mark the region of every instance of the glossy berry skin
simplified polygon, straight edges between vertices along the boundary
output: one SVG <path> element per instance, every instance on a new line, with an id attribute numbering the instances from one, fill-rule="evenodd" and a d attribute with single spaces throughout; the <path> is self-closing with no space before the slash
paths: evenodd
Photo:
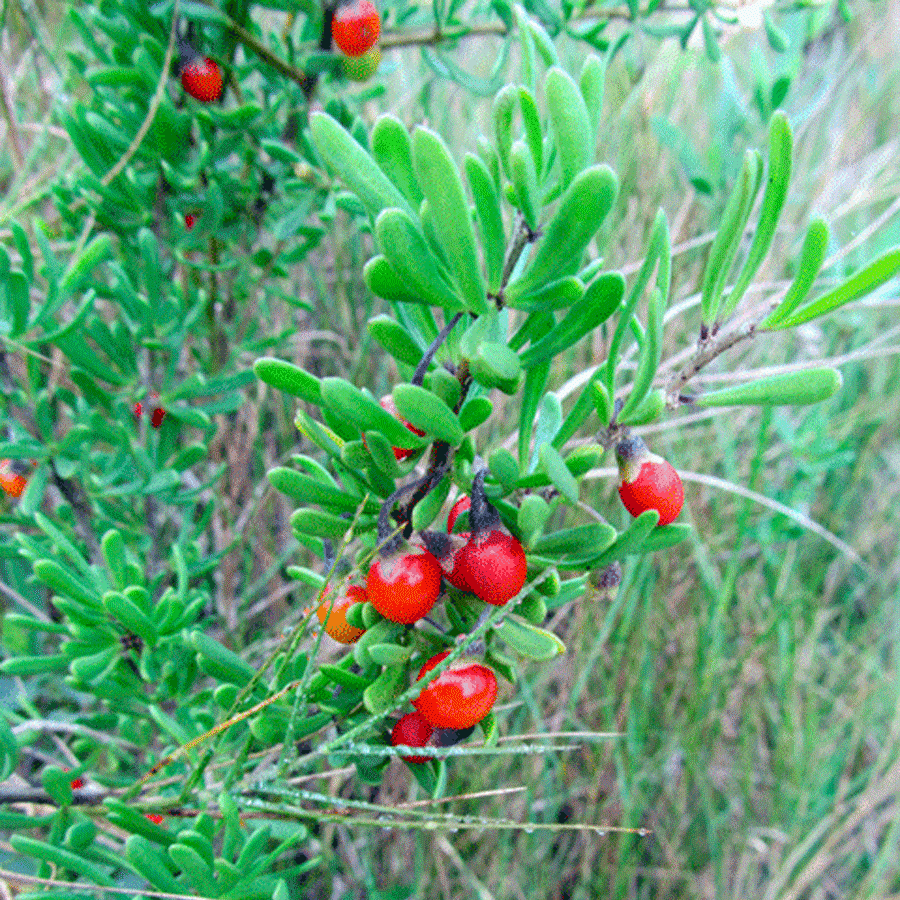
<path id="1" fill-rule="evenodd" d="M 468 495 L 462 495 L 453 505 L 448 515 L 447 528 L 448 533 L 452 533 L 456 521 L 459 515 L 464 511 L 470 509 L 471 502 Z"/>
<path id="2" fill-rule="evenodd" d="M 653 456 L 641 465 L 636 478 L 629 482 L 623 477 L 618 489 L 621 500 L 629 513 L 635 517 L 650 509 L 655 509 L 660 513 L 659 526 L 668 525 L 676 519 L 682 508 L 684 500 L 684 491 L 682 481 L 672 465 L 659 457 Z"/>
<path id="3" fill-rule="evenodd" d="M 20 498 L 27 485 L 27 477 L 16 469 L 14 463 L 8 459 L 4 459 L 0 461 L 0 487 L 7 496 L 14 498 Z"/>
<path id="4" fill-rule="evenodd" d="M 471 592 L 472 590 L 467 579 L 465 571 L 462 562 L 462 555 L 467 543 L 450 556 L 452 561 L 448 569 L 446 562 L 443 567 L 444 571 L 444 578 L 452 585 L 458 589 Z M 471 539 L 471 532 L 464 532 L 457 536 L 467 542 Z"/>
<path id="5" fill-rule="evenodd" d="M 159 429 L 161 426 L 166 415 L 166 409 L 159 407 L 157 407 L 152 410 L 150 424 L 155 429 Z"/>
<path id="6" fill-rule="evenodd" d="M 479 663 L 460 659 L 428 684 L 413 702 L 413 706 L 434 728 L 466 729 L 480 722 L 491 711 L 497 696 L 497 684 L 496 677 L 491 669 Z M 450 651 L 445 651 L 428 660 L 422 667 L 417 680 L 421 678 L 446 658 Z"/>
<path id="7" fill-rule="evenodd" d="M 223 84 L 222 73 L 217 63 L 211 59 L 198 57 L 190 61 L 181 71 L 181 84 L 186 93 L 199 101 L 208 103 L 216 100 L 221 96 Z"/>
<path id="8" fill-rule="evenodd" d="M 370 0 L 350 0 L 336 8 L 332 22 L 332 35 L 334 42 L 340 50 L 348 56 L 357 57 L 367 52 L 377 41 L 380 34 L 380 17 L 375 7 Z"/>
<path id="9" fill-rule="evenodd" d="M 500 606 L 506 603 L 522 589 L 527 575 L 527 562 L 523 547 L 516 537 L 504 531 L 494 530 L 473 539 L 460 551 L 457 566 L 461 579 L 468 585 L 468 589 L 481 599 L 490 604 Z"/>
<path id="10" fill-rule="evenodd" d="M 427 746 L 435 730 L 417 710 L 400 718 L 392 729 L 390 740 L 392 746 L 402 745 L 416 747 L 422 747 Z M 400 757 L 408 763 L 424 763 L 429 761 L 432 757 L 419 755 L 407 755 Z"/>
<path id="11" fill-rule="evenodd" d="M 383 617 L 398 623 L 412 624 L 427 614 L 433 607 L 440 592 L 441 582 L 441 568 L 435 557 L 426 551 L 415 549 L 388 559 L 379 559 L 372 565 L 367 576 L 366 591 L 368 599 Z"/>
<path id="12" fill-rule="evenodd" d="M 403 420 L 398 411 L 392 396 L 389 394 L 381 398 L 379 402 L 380 406 L 392 416 L 403 423 L 407 429 L 419 436 L 423 436 L 425 432 Z M 417 449 L 408 448 L 391 447 L 396 460 L 402 461 L 417 453 Z"/>
<path id="13" fill-rule="evenodd" d="M 317 609 L 317 615 L 327 634 L 336 641 L 343 644 L 353 644 L 361 637 L 365 630 L 351 625 L 347 621 L 346 615 L 349 608 L 356 603 L 364 603 L 367 599 L 366 591 L 361 587 L 356 585 L 350 585 L 344 594 L 335 598 L 332 603 L 330 592 L 324 595 Z"/>

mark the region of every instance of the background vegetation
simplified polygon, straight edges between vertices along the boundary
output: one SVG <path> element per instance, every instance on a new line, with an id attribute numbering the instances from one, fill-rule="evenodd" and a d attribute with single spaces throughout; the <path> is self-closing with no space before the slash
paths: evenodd
<path id="1" fill-rule="evenodd" d="M 704 373 L 704 384 L 727 383 L 733 371 L 769 373 L 817 359 L 841 368 L 845 387 L 831 400 L 810 408 L 682 413 L 642 432 L 683 474 L 693 540 L 626 566 L 618 596 L 562 605 L 549 621 L 569 650 L 552 665 L 533 664 L 514 699 L 498 708 L 505 735 L 616 731 L 611 740 L 572 739 L 573 749 L 546 755 L 475 757 L 450 769 L 447 797 L 505 787 L 510 793 L 461 801 L 453 807 L 478 816 L 568 826 L 558 829 L 401 830 L 330 821 L 318 829 L 309 853 L 322 859 L 306 876 L 303 896 L 392 898 L 795 897 L 885 897 L 900 894 L 898 696 L 900 477 L 897 288 L 799 329 L 746 344 Z M 760 306 L 787 283 L 807 221 L 819 214 L 831 224 L 830 272 L 846 275 L 900 240 L 900 74 L 896 52 L 900 3 L 854 3 L 849 23 L 828 4 L 780 19 L 790 48 L 775 53 L 753 7 L 741 7 L 742 26 L 726 29 L 717 63 L 695 35 L 685 52 L 674 41 L 631 43 L 609 66 L 600 147 L 622 181 L 605 258 L 626 275 L 638 269 L 655 210 L 666 210 L 673 242 L 673 296 L 663 360 L 673 372 L 693 350 L 699 326 L 699 285 L 706 253 L 745 149 L 763 145 L 779 76 L 790 76 L 780 104 L 795 128 L 794 178 L 785 214 L 752 300 Z M 260 277 L 217 283 L 237 306 L 223 315 L 223 336 L 200 361 L 211 377 L 247 372 L 261 353 L 289 359 L 320 376 L 338 374 L 382 394 L 399 378 L 396 367 L 370 339 L 365 321 L 383 308 L 361 282 L 372 241 L 341 209 L 318 219 L 310 255 L 263 288 L 269 249 L 296 239 L 276 198 L 260 212 L 261 230 L 240 232 Z M 270 488 L 264 474 L 298 449 L 292 402 L 251 379 L 226 386 L 240 401 L 209 406 L 209 474 L 222 467 L 208 549 L 219 558 L 213 589 L 216 637 L 256 655 L 309 600 L 309 591 L 285 574 L 286 564 L 309 561 L 291 533 L 289 502 Z M 3 3 L 0 66 L 5 110 L 0 155 L 0 236 L 9 239 L 8 221 L 42 222 L 50 245 L 67 252 L 73 239 L 60 221 L 59 204 L 80 163 L 64 122 L 70 96 L 86 91 L 74 68 L 85 47 L 61 4 Z M 387 108 L 408 124 L 426 120 L 455 148 L 471 149 L 490 123 L 490 102 L 441 77 L 416 49 L 387 49 L 375 81 L 346 90 L 368 121 Z M 335 766 L 318 790 L 394 806 L 423 797 L 407 768 L 394 760 L 377 789 L 358 783 L 352 767 Z M 0 508 L 4 602 L 12 610 L 16 594 L 43 604 L 13 548 L 19 521 L 8 502 Z M 489 79 L 500 39 L 489 35 L 461 40 L 454 57 L 469 72 Z M 607 335 L 598 330 L 594 344 L 565 357 L 557 374 L 575 391 Z M 177 239 L 183 252 L 214 258 L 216 234 Z M 613 469 L 595 471 L 596 508 L 614 500 Z M 207 199 L 175 196 L 158 200 L 170 220 Z M 9 676 L 0 682 L 4 704 L 15 709 L 22 683 Z M 585 49 L 560 41 L 562 61 L 576 72 Z M 3 649 L 21 653 L 21 632 L 4 629 Z M 2 845 L 3 869 L 20 869 L 13 847 Z M 510 433 L 518 414 L 511 405 L 496 431 Z M 165 555 L 147 546 L 149 570 L 165 566 Z M 154 540 L 164 541 L 171 526 L 163 509 Z M 507 66 L 513 77 L 520 63 L 515 46 Z M 610 826 L 606 834 L 575 825 Z"/>

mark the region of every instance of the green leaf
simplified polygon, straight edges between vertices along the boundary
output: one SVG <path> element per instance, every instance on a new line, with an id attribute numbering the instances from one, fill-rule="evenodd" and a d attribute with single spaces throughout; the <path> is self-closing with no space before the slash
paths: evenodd
<path id="1" fill-rule="evenodd" d="M 531 445 L 534 421 L 546 387 L 550 369 L 549 363 L 544 363 L 539 365 L 528 367 L 525 377 L 525 384 L 520 402 L 518 448 L 519 458 L 523 460 L 528 459 Z"/>
<path id="2" fill-rule="evenodd" d="M 720 225 L 709 251 L 701 289 L 701 314 L 703 323 L 709 326 L 717 319 L 721 297 L 738 248 L 761 181 L 761 158 L 757 151 L 746 151 L 742 168 L 725 208 Z"/>
<path id="3" fill-rule="evenodd" d="M 60 281 L 59 288 L 60 296 L 66 296 L 80 289 L 84 283 L 89 277 L 94 268 L 111 257 L 113 253 L 113 246 L 111 237 L 107 234 L 100 234 L 91 240 L 77 258 L 73 260 Z"/>
<path id="4" fill-rule="evenodd" d="M 343 379 L 331 377 L 322 380 L 321 384 L 323 400 L 326 406 L 344 421 L 351 424 L 361 432 L 372 430 L 378 431 L 387 438 L 391 445 L 407 449 L 419 449 L 429 443 L 426 439 L 416 435 L 401 422 L 382 408 L 378 402 L 348 382 Z"/>
<path id="5" fill-rule="evenodd" d="M 407 662 L 413 653 L 412 648 L 394 643 L 380 643 L 369 646 L 369 654 L 374 663 L 378 665 L 393 667 L 397 666 L 401 666 Z"/>
<path id="6" fill-rule="evenodd" d="M 506 85 L 497 94 L 494 99 L 492 109 L 495 138 L 500 162 L 504 174 L 509 178 L 509 156 L 513 140 L 512 135 L 512 122 L 518 102 L 518 92 L 514 85 Z"/>
<path id="7" fill-rule="evenodd" d="M 384 714 L 390 712 L 396 705 L 396 700 L 404 691 L 407 687 L 407 674 L 405 665 L 396 665 L 387 667 L 363 693 L 363 704 L 368 711 L 373 714 Z M 385 646 L 381 644 L 372 646 Z"/>
<path id="8" fill-rule="evenodd" d="M 440 398 L 420 386 L 408 384 L 401 384 L 394 387 L 392 395 L 399 413 L 406 421 L 438 440 L 447 442 L 452 446 L 458 446 L 464 438 L 464 432 L 457 417 Z"/>
<path id="9" fill-rule="evenodd" d="M 461 408 L 459 414 L 459 419 L 462 429 L 466 432 L 470 431 L 482 424 L 489 418 L 493 408 L 493 405 L 489 399 L 485 397 L 470 397 Z"/>
<path id="10" fill-rule="evenodd" d="M 413 367 L 417 366 L 423 356 L 422 351 L 405 328 L 387 315 L 382 314 L 371 319 L 368 323 L 368 329 L 373 338 L 392 356 L 400 362 Z"/>
<path id="11" fill-rule="evenodd" d="M 156 890 L 174 894 L 182 894 L 184 890 L 184 885 L 175 879 L 170 868 L 171 863 L 163 856 L 162 852 L 143 836 L 133 833 L 127 839 L 125 845 L 125 855 L 128 861 L 138 874 L 149 882 Z"/>
<path id="12" fill-rule="evenodd" d="M 464 311 L 465 306 L 444 274 L 443 267 L 410 217 L 400 209 L 390 208 L 380 214 L 376 222 L 376 234 L 380 248 L 390 265 L 410 292 L 418 296 L 419 301 L 441 307 L 452 313 Z"/>
<path id="13" fill-rule="evenodd" d="M 38 580 L 53 591 L 71 599 L 87 607 L 97 610 L 101 609 L 101 598 L 92 585 L 75 577 L 57 563 L 51 560 L 41 559 L 34 564 L 34 572 Z"/>
<path id="14" fill-rule="evenodd" d="M 657 510 L 650 509 L 633 519 L 628 528 L 617 535 L 614 541 L 602 553 L 584 562 L 585 568 L 598 568 L 630 555 L 642 552 L 646 541 L 658 526 L 659 514 Z"/>
<path id="15" fill-rule="evenodd" d="M 254 364 L 254 372 L 264 382 L 277 389 L 316 405 L 321 405 L 322 399 L 319 379 L 294 364 L 278 359 L 265 357 L 257 360 Z"/>
<path id="16" fill-rule="evenodd" d="M 577 84 L 563 69 L 553 67 L 548 70 L 544 85 L 548 110 L 553 130 L 555 142 L 562 170 L 562 185 L 564 189 L 570 185 L 575 177 L 590 165 L 594 155 L 594 137 L 589 114 L 582 94 Z"/>
<path id="17" fill-rule="evenodd" d="M 662 348 L 664 301 L 659 290 L 655 289 L 651 295 L 648 310 L 648 320 L 641 349 L 638 365 L 631 391 L 622 410 L 622 415 L 630 415 L 642 404 L 649 392 L 660 363 Z"/>
<path id="18" fill-rule="evenodd" d="M 764 8 L 763 13 L 763 21 L 764 27 L 768 41 L 772 49 L 779 53 L 785 52 L 790 46 L 790 41 L 786 33 L 776 25 L 769 10 Z"/>
<path id="19" fill-rule="evenodd" d="M 768 253 L 788 190 L 791 170 L 792 150 L 792 133 L 786 116 L 778 110 L 772 117 L 769 127 L 769 166 L 767 183 L 763 197 L 760 218 L 750 249 L 733 287 L 716 321 L 724 321 L 730 316 Z"/>
<path id="20" fill-rule="evenodd" d="M 291 514 L 290 520 L 292 528 L 302 534 L 309 535 L 337 540 L 343 538 L 350 526 L 351 520 L 324 511 L 311 509 L 300 509 Z"/>
<path id="21" fill-rule="evenodd" d="M 439 223 L 438 238 L 447 255 L 453 275 L 460 288 L 469 310 L 479 315 L 487 312 L 489 308 L 486 296 L 486 287 L 480 266 L 470 209 L 458 170 L 446 145 L 439 135 L 419 125 L 415 130 L 413 137 L 413 160 L 416 173 L 423 192 L 431 208 L 435 222 Z"/>
<path id="22" fill-rule="evenodd" d="M 829 239 L 829 229 L 824 221 L 816 220 L 810 225 L 805 238 L 797 274 L 794 280 L 782 301 L 758 327 L 762 329 L 776 327 L 779 322 L 787 318 L 807 297 L 820 270 L 827 252 Z"/>
<path id="23" fill-rule="evenodd" d="M 518 510 L 516 523 L 520 539 L 526 549 L 530 549 L 535 541 L 541 533 L 552 511 L 550 505 L 538 494 L 531 493 L 523 497 Z"/>
<path id="24" fill-rule="evenodd" d="M 563 195 L 555 213 L 545 230 L 533 259 L 522 277 L 508 287 L 510 297 L 522 297 L 566 276 L 575 274 L 581 266 L 582 257 L 589 243 L 611 209 L 617 190 L 617 177 L 607 165 L 600 165 L 587 169 L 576 176 Z"/>
<path id="25" fill-rule="evenodd" d="M 527 145 L 532 157 L 534 170 L 539 180 L 543 167 L 543 129 L 534 96 L 526 87 L 519 86 L 519 102 L 525 133 Z"/>
<path id="26" fill-rule="evenodd" d="M 127 597 L 116 592 L 107 592 L 103 599 L 103 603 L 110 615 L 115 619 L 128 631 L 138 636 L 149 646 L 155 646 L 158 637 L 156 627 L 143 611 Z"/>
<path id="27" fill-rule="evenodd" d="M 583 296 L 585 289 L 584 283 L 578 278 L 574 276 L 569 276 L 553 281 L 535 290 L 520 295 L 514 288 L 512 296 L 507 292 L 506 299 L 509 307 L 530 312 L 549 311 L 569 307 Z"/>
<path id="28" fill-rule="evenodd" d="M 816 299 L 786 318 L 780 320 L 772 327 L 781 328 L 793 327 L 810 321 L 871 293 L 896 276 L 900 270 L 900 247 L 892 249 L 853 275 L 837 287 Z"/>
<path id="29" fill-rule="evenodd" d="M 374 220 L 383 210 L 394 207 L 411 216 L 415 214 L 407 199 L 379 167 L 369 154 L 335 119 L 323 112 L 316 112 L 311 116 L 310 127 L 313 143 L 328 168 L 342 179 L 345 184 L 359 199 L 369 216 Z"/>
<path id="30" fill-rule="evenodd" d="M 617 272 L 601 274 L 588 285 L 581 299 L 575 302 L 561 322 L 542 338 L 521 354 L 522 365 L 527 369 L 557 355 L 571 347 L 609 318 L 618 307 L 624 293 L 625 283 L 623 277 Z"/>
<path id="31" fill-rule="evenodd" d="M 324 483 L 315 478 L 291 469 L 279 467 L 270 471 L 268 477 L 271 484 L 279 491 L 302 503 L 314 503 L 337 511 L 354 512 L 359 505 L 360 499 L 350 495 L 345 492 Z M 377 511 L 377 504 L 370 500 L 366 511 Z"/>
<path id="32" fill-rule="evenodd" d="M 606 523 L 593 523 L 562 530 L 544 536 L 535 542 L 532 548 L 534 553 L 545 556 L 577 555 L 583 557 L 598 554 L 608 548 L 616 539 L 616 530 Z"/>
<path id="33" fill-rule="evenodd" d="M 506 242 L 500 202 L 493 180 L 486 164 L 478 157 L 470 153 L 465 156 L 464 165 L 469 187 L 474 199 L 477 218 L 481 235 L 488 290 L 494 293 L 499 289 L 501 282 Z"/>
<path id="34" fill-rule="evenodd" d="M 518 206 L 529 228 L 534 231 L 538 228 L 541 203 L 538 191 L 537 175 L 532 153 L 522 140 L 517 140 L 512 145 L 509 162 L 510 176 Z"/>
<path id="35" fill-rule="evenodd" d="M 17 853 L 34 858 L 52 865 L 75 873 L 93 884 L 111 887 L 116 883 L 102 869 L 85 859 L 83 855 L 21 834 L 14 834 L 8 840 Z"/>
<path id="36" fill-rule="evenodd" d="M 605 60 L 594 53 L 586 58 L 581 70 L 579 81 L 579 85 L 587 110 L 593 133 L 597 133 L 601 119 L 603 102 L 605 88 L 606 66 Z"/>
<path id="37" fill-rule="evenodd" d="M 559 453 L 550 443 L 544 443 L 539 447 L 540 469 L 547 474 L 555 488 L 574 505 L 578 502 L 579 491 L 578 484 Z"/>
<path id="38" fill-rule="evenodd" d="M 415 293 L 409 284 L 404 281 L 384 255 L 376 255 L 367 262 L 363 269 L 363 278 L 367 287 L 374 295 L 393 302 L 410 303 L 424 303 L 428 301 Z"/>
<path id="39" fill-rule="evenodd" d="M 371 136 L 373 157 L 387 177 L 404 195 L 413 209 L 418 209 L 424 196 L 414 173 L 411 141 L 407 129 L 399 119 L 392 115 L 384 114 L 376 120 Z"/>
<path id="40" fill-rule="evenodd" d="M 538 627 L 518 616 L 508 614 L 501 624 L 494 626 L 493 632 L 503 640 L 510 649 L 521 656 L 538 661 L 547 661 L 565 652 L 566 648 L 562 641 L 553 633 Z"/>
<path id="41" fill-rule="evenodd" d="M 492 341 L 481 341 L 476 352 L 469 360 L 470 373 L 475 381 L 488 389 L 497 388 L 509 395 L 517 391 L 524 372 L 518 355 L 504 343 Z"/>
<path id="42" fill-rule="evenodd" d="M 628 414 L 623 413 L 616 419 L 621 426 L 640 426 L 649 424 L 657 420 L 665 410 L 666 404 L 666 397 L 664 389 L 657 389 L 649 392 L 640 403 L 635 406 Z"/>
<path id="43" fill-rule="evenodd" d="M 0 782 L 5 781 L 17 766 L 19 753 L 17 742 L 10 726 L 5 718 L 0 717 Z"/>
<path id="44" fill-rule="evenodd" d="M 420 532 L 428 528 L 436 519 L 448 495 L 452 483 L 449 476 L 445 476 L 434 489 L 429 492 L 424 498 L 417 503 L 413 510 L 412 517 L 412 524 L 415 531 Z"/>
<path id="45" fill-rule="evenodd" d="M 702 408 L 744 405 L 776 406 L 789 405 L 808 405 L 828 399 L 840 389 L 842 382 L 840 372 L 832 368 L 818 368 L 776 375 L 706 393 L 696 398 L 694 404 Z"/>
<path id="46" fill-rule="evenodd" d="M 242 687 L 246 686 L 256 674 L 256 670 L 247 662 L 213 638 L 200 631 L 194 630 L 187 633 L 187 639 L 197 653 L 198 661 L 203 671 L 219 680 Z"/>

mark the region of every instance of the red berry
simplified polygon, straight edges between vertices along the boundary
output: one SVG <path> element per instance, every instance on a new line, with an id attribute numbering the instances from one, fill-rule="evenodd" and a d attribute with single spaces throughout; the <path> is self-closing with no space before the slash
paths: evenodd
<path id="1" fill-rule="evenodd" d="M 399 414 L 392 396 L 389 394 L 381 398 L 379 402 L 382 408 L 391 415 L 403 423 L 407 429 L 419 436 L 423 436 L 425 432 L 405 421 Z M 398 461 L 404 460 L 418 452 L 418 449 L 412 449 L 392 447 L 393 454 Z"/>
<path id="2" fill-rule="evenodd" d="M 427 685 L 413 702 L 414 706 L 431 725 L 437 728 L 464 729 L 474 726 L 490 712 L 497 697 L 497 684 L 496 677 L 490 668 L 474 661 L 460 659 Z M 418 676 L 418 680 L 445 659 L 450 651 L 445 651 L 428 660 L 423 666 Z"/>
<path id="3" fill-rule="evenodd" d="M 442 567 L 445 579 L 452 585 L 462 590 L 471 592 L 472 590 L 466 576 L 466 571 L 462 563 L 463 556 L 463 552 L 471 539 L 471 532 L 464 532 L 455 537 L 457 537 L 467 542 L 449 556 L 451 561 L 449 567 L 445 563 Z"/>
<path id="4" fill-rule="evenodd" d="M 448 515 L 447 526 L 448 533 L 452 533 L 454 525 L 459 515 L 470 508 L 471 502 L 468 495 L 462 495 L 453 505 Z"/>
<path id="5" fill-rule="evenodd" d="M 411 624 L 426 615 L 433 607 L 440 592 L 441 568 L 434 556 L 424 550 L 412 549 L 406 553 L 386 559 L 378 559 L 371 567 L 367 577 L 366 592 L 368 599 L 383 616 L 397 623 Z"/>
<path id="6" fill-rule="evenodd" d="M 345 644 L 352 644 L 360 638 L 365 630 L 351 625 L 347 621 L 346 615 L 349 608 L 356 603 L 364 603 L 367 599 L 366 591 L 361 587 L 356 585 L 350 585 L 342 595 L 332 599 L 328 592 L 324 594 L 317 610 L 317 615 L 327 634 L 340 643 Z"/>
<path id="7" fill-rule="evenodd" d="M 189 213 L 185 215 L 184 220 L 185 226 L 187 230 L 192 230 L 196 223 L 196 215 Z"/>
<path id="8" fill-rule="evenodd" d="M 211 59 L 198 57 L 189 62 L 181 71 L 181 84 L 186 93 L 198 100 L 204 102 L 212 102 L 219 98 L 222 92 L 223 80 L 221 71 L 217 63 Z"/>
<path id="9" fill-rule="evenodd" d="M 361 56 L 375 44 L 380 34 L 380 17 L 373 3 L 368 0 L 351 0 L 343 4 L 335 11 L 332 22 L 332 36 L 336 45 L 348 56 Z"/>
<path id="10" fill-rule="evenodd" d="M 84 787 L 84 781 L 81 777 L 77 777 L 71 780 L 70 785 L 73 790 L 77 790 Z"/>
<path id="11" fill-rule="evenodd" d="M 684 498 L 684 490 L 680 477 L 672 465 L 662 458 L 650 452 L 641 438 L 631 438 L 623 441 L 615 448 L 620 474 L 619 494 L 625 507 L 632 516 L 636 517 L 650 509 L 656 509 L 660 515 L 658 526 L 665 526 L 674 521 L 682 509 Z"/>
<path id="12" fill-rule="evenodd" d="M 157 407 L 152 410 L 151 419 L 151 426 L 156 429 L 160 428 L 166 415 L 166 409 L 159 407 Z"/>
<path id="13" fill-rule="evenodd" d="M 527 575 L 527 563 L 524 550 L 518 539 L 505 531 L 493 530 L 471 539 L 460 552 L 456 567 L 463 582 L 468 585 L 468 589 L 481 599 L 491 604 L 500 606 L 506 603 L 522 589 Z"/>
<path id="14" fill-rule="evenodd" d="M 415 711 L 407 714 L 400 718 L 394 726 L 391 733 L 391 746 L 402 745 L 416 747 L 426 747 L 434 732 L 433 728 L 419 712 Z M 419 755 L 407 755 L 400 758 L 409 763 L 424 763 L 429 761 L 432 757 Z"/>
<path id="15" fill-rule="evenodd" d="M 135 402 L 132 409 L 135 419 L 140 419 L 142 415 L 143 409 L 143 404 L 139 401 Z"/>
<path id="16" fill-rule="evenodd" d="M 0 462 L 0 488 L 4 493 L 13 498 L 19 498 L 24 491 L 28 480 L 22 469 L 23 467 L 21 463 L 8 459 L 2 459 Z"/>
<path id="17" fill-rule="evenodd" d="M 154 823 L 160 826 L 164 820 L 163 815 L 155 813 L 149 813 L 145 814 L 145 818 Z"/>

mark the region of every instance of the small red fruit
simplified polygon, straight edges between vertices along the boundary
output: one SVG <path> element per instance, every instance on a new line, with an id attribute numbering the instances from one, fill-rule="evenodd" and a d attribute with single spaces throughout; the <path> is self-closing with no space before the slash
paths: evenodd
<path id="1" fill-rule="evenodd" d="M 160 407 L 156 407 L 152 410 L 151 417 L 151 426 L 156 429 L 160 428 L 166 415 L 166 410 Z"/>
<path id="2" fill-rule="evenodd" d="M 220 68 L 216 62 L 209 58 L 203 57 L 196 57 L 187 63 L 181 70 L 181 84 L 186 93 L 199 101 L 208 103 L 217 100 L 221 95 L 223 84 L 223 80 Z"/>
<path id="3" fill-rule="evenodd" d="M 25 473 L 25 465 L 17 460 L 4 459 L 0 461 L 0 487 L 8 496 L 19 499 L 24 491 L 28 480 Z"/>
<path id="4" fill-rule="evenodd" d="M 380 34 L 380 17 L 373 3 L 368 0 L 350 0 L 338 7 L 334 14 L 332 22 L 332 36 L 336 45 L 345 54 L 352 57 L 361 56 L 376 43 Z"/>
<path id="5" fill-rule="evenodd" d="M 342 595 L 334 598 L 333 603 L 328 591 L 323 597 L 317 609 L 317 615 L 327 634 L 339 643 L 346 644 L 353 644 L 361 637 L 365 630 L 351 625 L 347 621 L 346 615 L 349 608 L 356 603 L 365 603 L 367 599 L 366 591 L 361 587 L 356 585 L 350 585 Z"/>
<path id="6" fill-rule="evenodd" d="M 491 710 L 497 697 L 497 678 L 489 667 L 470 660 L 459 659 L 425 687 L 417 698 L 412 701 L 413 705 L 434 728 L 465 729 L 473 726 L 482 720 Z M 445 651 L 427 660 L 416 679 L 420 679 L 444 660 L 450 651 Z"/>
<path id="7" fill-rule="evenodd" d="M 392 396 L 389 394 L 381 398 L 379 403 L 384 410 L 404 424 L 408 430 L 419 436 L 423 436 L 425 432 L 405 421 L 399 414 Z M 412 449 L 391 447 L 396 460 L 402 461 L 417 453 L 418 449 Z"/>
<path id="8" fill-rule="evenodd" d="M 185 226 L 187 230 L 192 230 L 196 223 L 196 216 L 191 213 L 187 213 L 184 218 Z"/>
<path id="9" fill-rule="evenodd" d="M 71 780 L 70 785 L 73 790 L 78 790 L 84 788 L 84 780 L 80 777 L 76 777 Z"/>
<path id="10" fill-rule="evenodd" d="M 145 814 L 145 818 L 157 825 L 161 825 L 163 823 L 164 819 L 163 815 L 155 813 L 149 813 Z"/>
<path id="11" fill-rule="evenodd" d="M 400 718 L 394 726 L 391 733 L 391 746 L 402 745 L 416 747 L 426 747 L 435 731 L 420 712 L 416 711 L 407 714 Z M 426 763 L 433 757 L 419 755 L 408 755 L 400 757 L 408 763 Z"/>
<path id="12" fill-rule="evenodd" d="M 497 529 L 472 538 L 459 553 L 456 568 L 460 578 L 476 596 L 488 603 L 499 606 L 505 604 L 523 588 L 527 574 L 527 562 L 524 550 L 517 538 L 507 532 Z"/>
<path id="13" fill-rule="evenodd" d="M 142 402 L 138 401 L 134 403 L 132 410 L 134 418 L 138 420 L 142 417 L 143 407 Z"/>
<path id="14" fill-rule="evenodd" d="M 410 548 L 407 552 L 387 559 L 378 559 L 371 567 L 367 577 L 366 592 L 368 599 L 383 616 L 397 623 L 411 624 L 426 615 L 433 607 L 440 592 L 441 568 L 434 556 L 425 550 Z"/>
<path id="15" fill-rule="evenodd" d="M 471 502 L 469 495 L 462 495 L 453 505 L 448 515 L 447 526 L 448 533 L 452 533 L 455 522 L 461 513 L 470 509 Z"/>
<path id="16" fill-rule="evenodd" d="M 631 438 L 623 441 L 615 448 L 620 474 L 619 495 L 628 512 L 635 518 L 651 508 L 657 510 L 660 515 L 658 526 L 665 526 L 674 521 L 681 511 L 684 500 L 684 491 L 682 481 L 673 466 L 661 457 L 651 453 L 641 438 Z"/>

